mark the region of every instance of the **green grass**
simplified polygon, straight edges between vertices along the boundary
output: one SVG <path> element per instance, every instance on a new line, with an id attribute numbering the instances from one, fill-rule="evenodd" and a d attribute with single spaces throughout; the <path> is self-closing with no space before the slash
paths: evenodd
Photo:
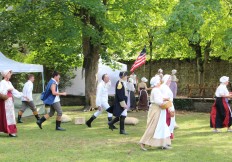
<path id="1" fill-rule="evenodd" d="M 107 128 L 107 116 L 105 112 L 97 119 L 92 123 L 92 128 L 88 128 L 84 125 L 76 125 L 72 122 L 62 124 L 63 127 L 68 130 L 64 132 L 55 131 L 55 117 L 51 118 L 43 124 L 43 128 L 41 131 L 35 123 L 35 118 L 31 117 L 23 118 L 24 124 L 17 124 L 18 130 L 18 138 L 10 138 L 4 134 L 0 134 L 0 162 L 4 161 L 11 162 L 15 161 L 22 162 L 28 161 L 35 162 L 57 161 L 61 162 L 86 161 L 97 161 L 101 162 L 112 161 L 119 161 L 123 162 L 128 161 L 139 161 L 137 162 L 150 161 L 191 162 L 207 162 L 232 161 L 231 152 L 232 147 L 231 143 L 232 137 L 232 133 L 227 133 L 225 128 L 222 133 L 212 133 L 209 127 L 209 114 L 202 113 L 182 112 L 177 112 L 177 122 L 180 127 L 180 129 L 175 130 L 175 138 L 172 143 L 173 149 L 169 150 L 160 150 L 162 149 L 148 147 L 148 151 L 145 152 L 141 150 L 137 144 L 144 132 L 146 125 L 146 112 L 129 112 L 128 116 L 139 118 L 140 121 L 138 125 L 134 126 L 130 126 L 126 125 L 126 130 L 129 134 L 128 136 L 120 135 L 116 129 L 116 131 L 112 131 Z M 78 107 L 63 107 L 64 113 L 73 117 L 82 116 L 87 119 L 91 116 L 93 112 L 84 112 L 78 111 Z"/>

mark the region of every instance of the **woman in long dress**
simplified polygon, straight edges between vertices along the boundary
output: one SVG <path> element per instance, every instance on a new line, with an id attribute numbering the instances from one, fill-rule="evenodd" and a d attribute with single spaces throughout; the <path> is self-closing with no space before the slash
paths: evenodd
<path id="1" fill-rule="evenodd" d="M 160 88 L 164 98 L 169 98 L 170 101 L 173 102 L 173 94 L 169 86 L 171 82 L 171 75 L 167 75 L 167 74 L 163 76 L 162 81 L 163 82 Z M 175 114 L 175 111 L 173 103 L 172 102 L 172 107 L 171 107 L 168 109 L 166 109 L 166 122 L 169 127 L 171 135 L 170 138 L 173 139 L 174 137 L 174 133 L 173 135 L 175 124 L 175 116 L 171 117 L 171 114 Z"/>
<path id="2" fill-rule="evenodd" d="M 229 77 L 224 76 L 220 78 L 220 84 L 217 88 L 215 93 L 216 99 L 212 107 L 210 115 L 210 127 L 213 128 L 213 132 L 219 132 L 221 131 L 217 129 L 226 127 L 228 132 L 232 132 L 232 129 L 230 128 L 231 124 L 231 111 L 230 107 L 228 103 L 228 98 L 232 98 L 232 96 L 229 92 L 226 86 L 228 85 L 229 81 Z"/>
<path id="3" fill-rule="evenodd" d="M 173 93 L 173 98 L 176 98 L 177 92 L 177 84 L 178 80 L 176 76 L 177 70 L 173 69 L 172 71 L 171 80 L 170 88 Z"/>
<path id="4" fill-rule="evenodd" d="M 136 102 L 135 93 L 135 89 L 134 85 L 133 80 L 134 79 L 130 78 L 129 77 L 127 85 L 128 95 L 128 99 L 127 104 L 128 110 L 132 110 L 132 111 L 136 109 Z"/>
<path id="5" fill-rule="evenodd" d="M 159 76 L 156 76 L 151 79 L 150 83 L 153 88 L 151 92 L 151 94 L 150 98 L 151 104 L 148 112 L 147 123 L 146 129 L 145 132 L 140 140 L 140 146 L 142 150 L 146 151 L 145 145 L 156 147 L 160 147 L 163 149 L 169 149 L 171 148 L 170 131 L 166 123 L 166 111 L 165 109 L 161 109 L 160 106 L 164 104 L 164 102 L 168 100 L 169 99 L 164 98 L 160 90 L 160 87 L 161 81 Z"/>
<path id="6" fill-rule="evenodd" d="M 19 98 L 23 97 L 23 93 L 18 91 L 14 88 L 12 84 L 9 80 L 11 78 L 12 72 L 11 70 L 5 70 L 2 72 L 2 76 L 5 78 L 0 82 L 0 93 L 8 96 L 8 99 L 6 100 L 5 101 L 0 99 L 0 132 L 3 132 L 9 134 L 9 137 L 16 137 L 17 130 L 15 116 L 14 105 L 13 100 L 13 96 Z"/>
<path id="7" fill-rule="evenodd" d="M 161 80 L 163 77 L 163 71 L 160 67 L 160 69 L 158 69 L 158 73 L 156 75 L 160 76 Z"/>
<path id="8" fill-rule="evenodd" d="M 139 99 L 138 106 L 138 110 L 142 110 L 147 111 L 148 109 L 148 95 L 147 91 L 148 89 L 146 84 L 147 80 L 144 76 L 142 79 L 141 77 L 141 81 L 138 85 Z"/>

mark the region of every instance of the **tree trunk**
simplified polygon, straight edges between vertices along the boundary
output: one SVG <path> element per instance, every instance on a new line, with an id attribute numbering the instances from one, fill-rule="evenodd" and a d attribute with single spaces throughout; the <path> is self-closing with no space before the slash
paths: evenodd
<path id="1" fill-rule="evenodd" d="M 211 48 L 211 41 L 212 40 L 208 41 L 206 47 L 204 49 L 204 68 L 205 70 L 209 59 L 209 57 L 210 53 L 212 49 Z M 205 72 L 204 74 L 204 79 L 205 77 Z"/>
<path id="2" fill-rule="evenodd" d="M 99 57 L 100 59 L 99 54 L 101 47 L 101 40 L 98 40 L 99 43 L 95 43 L 95 44 L 91 41 L 93 37 L 88 35 L 86 31 L 86 30 L 89 26 L 89 25 L 94 27 L 96 31 L 99 34 L 100 38 L 102 37 L 103 27 L 97 23 L 96 18 L 96 17 L 90 15 L 86 9 L 82 8 L 80 10 L 80 16 L 83 23 L 82 36 L 83 54 L 84 56 L 83 69 L 85 73 L 85 104 L 84 108 L 85 110 L 89 110 L 91 97 L 92 96 L 96 95 L 97 79 L 98 65 Z M 103 2 L 105 6 L 107 2 L 106 0 L 105 0 Z"/>
<path id="3" fill-rule="evenodd" d="M 198 75 L 198 84 L 201 84 L 201 86 L 204 82 L 204 58 L 202 58 L 202 50 L 200 45 L 200 41 L 196 43 L 189 42 L 189 46 L 192 47 L 193 51 L 194 50 L 196 54 L 197 65 Z"/>
<path id="4" fill-rule="evenodd" d="M 98 69 L 99 51 L 100 47 L 99 46 L 95 46 L 91 44 L 90 39 L 87 38 L 84 42 L 83 40 L 83 46 L 87 47 L 88 48 L 83 48 L 84 56 L 84 62 L 83 66 L 85 73 L 85 109 L 89 109 L 90 107 L 90 97 L 95 95 L 96 93 L 97 75 Z M 85 39 L 84 37 L 83 39 Z"/>

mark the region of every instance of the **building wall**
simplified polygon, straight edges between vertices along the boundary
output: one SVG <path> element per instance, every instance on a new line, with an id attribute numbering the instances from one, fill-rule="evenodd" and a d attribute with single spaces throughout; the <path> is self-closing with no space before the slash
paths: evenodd
<path id="1" fill-rule="evenodd" d="M 163 69 L 165 75 L 166 74 L 171 74 L 171 69 L 175 69 L 177 70 L 177 74 L 176 75 L 179 80 L 178 85 L 178 95 L 181 96 L 187 96 L 188 92 L 186 88 L 187 84 L 197 85 L 198 81 L 198 77 L 196 60 L 159 60 L 155 61 L 152 61 L 152 75 L 156 74 L 159 68 Z M 224 61 L 215 59 L 208 62 L 205 71 L 205 83 L 207 88 L 208 86 L 208 89 L 206 89 L 206 97 L 210 97 L 213 93 L 211 88 L 215 87 L 216 88 L 219 83 L 219 78 L 224 75 L 229 76 L 232 80 L 232 64 L 227 61 Z M 139 80 L 144 76 L 148 79 L 149 75 L 149 65 L 147 62 L 146 65 L 139 68 L 135 70 L 136 75 L 138 76 Z M 125 62 L 128 66 L 128 71 L 129 71 L 134 62 Z M 197 89 L 193 89 L 193 96 L 198 96 L 199 93 Z M 230 91 L 230 86 L 229 89 Z"/>

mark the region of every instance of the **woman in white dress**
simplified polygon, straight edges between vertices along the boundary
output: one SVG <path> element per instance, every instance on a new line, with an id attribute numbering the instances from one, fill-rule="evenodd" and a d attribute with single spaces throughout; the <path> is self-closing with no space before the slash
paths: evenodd
<path id="1" fill-rule="evenodd" d="M 176 98 L 177 92 L 177 84 L 178 80 L 176 76 L 177 70 L 173 69 L 172 71 L 171 80 L 170 88 L 173 93 L 173 98 Z"/>
<path id="2" fill-rule="evenodd" d="M 170 101 L 173 102 L 173 94 L 169 86 L 170 86 L 171 80 L 171 75 L 167 75 L 167 74 L 163 76 L 162 81 L 163 82 L 160 88 L 164 98 L 169 98 Z M 174 133 L 173 135 L 175 124 L 175 116 L 171 117 L 171 114 L 174 114 L 175 111 L 173 103 L 172 105 L 173 106 L 168 109 L 166 109 L 166 122 L 169 127 L 171 135 L 170 138 L 173 139 L 174 137 Z"/>
<path id="3" fill-rule="evenodd" d="M 132 78 L 129 78 L 127 84 L 128 95 L 128 99 L 127 104 L 128 110 L 136 110 L 136 105 L 135 90 L 134 83 Z"/>
<path id="4" fill-rule="evenodd" d="M 165 109 L 161 109 L 160 106 L 164 104 L 164 102 L 168 100 L 167 98 L 164 98 L 160 90 L 161 80 L 159 76 L 157 75 L 151 79 L 150 83 L 153 88 L 151 92 L 151 94 L 150 98 L 151 104 L 148 112 L 147 123 L 146 129 L 145 132 L 141 138 L 139 143 L 142 150 L 146 151 L 145 145 L 156 147 L 160 147 L 163 149 L 169 149 L 171 148 L 170 131 L 166 123 L 166 111 Z"/>
<path id="5" fill-rule="evenodd" d="M 213 132 L 215 132 L 216 133 L 221 131 L 217 129 L 226 127 L 228 132 L 232 132 L 232 128 L 230 128 L 232 124 L 232 120 L 231 115 L 232 117 L 231 110 L 230 106 L 227 99 L 232 98 L 232 94 L 228 91 L 227 86 L 229 82 L 229 77 L 225 76 L 222 76 L 220 79 L 220 84 L 217 88 L 215 94 L 216 98 L 211 110 L 210 117 L 210 127 L 213 128 Z"/>
<path id="6" fill-rule="evenodd" d="M 9 134 L 9 137 L 16 137 L 17 130 L 15 116 L 14 105 L 13 100 L 13 96 L 19 98 L 23 97 L 23 93 L 18 91 L 14 88 L 12 84 L 9 80 L 11 78 L 12 72 L 11 70 L 5 70 L 1 73 L 4 78 L 0 83 L 0 93 L 3 95 L 7 95 L 8 97 L 8 99 L 4 100 L 0 99 L 0 132 L 3 132 Z"/>

